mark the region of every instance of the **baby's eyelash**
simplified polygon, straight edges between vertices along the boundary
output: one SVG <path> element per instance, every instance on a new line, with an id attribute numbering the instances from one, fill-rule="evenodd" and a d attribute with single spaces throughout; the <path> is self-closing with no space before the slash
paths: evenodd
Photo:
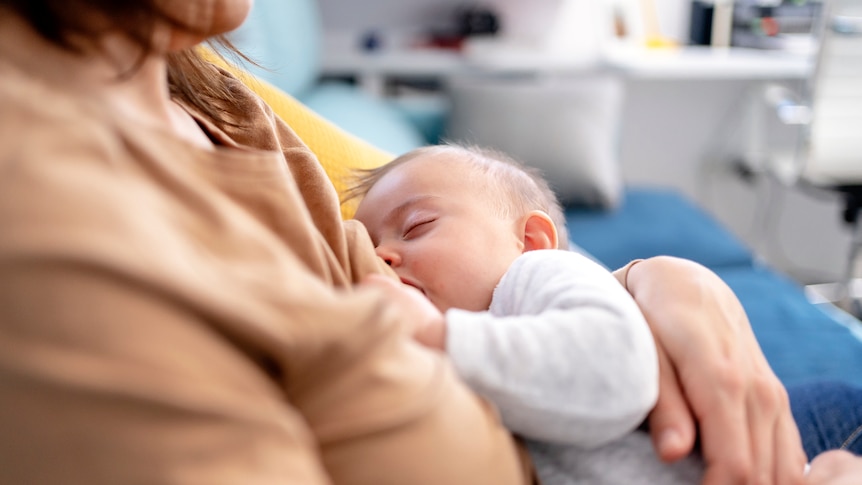
<path id="1" fill-rule="evenodd" d="M 420 220 L 414 223 L 409 224 L 403 232 L 402 238 L 407 238 L 410 234 L 412 232 L 418 228 L 433 222 L 437 219 Z"/>

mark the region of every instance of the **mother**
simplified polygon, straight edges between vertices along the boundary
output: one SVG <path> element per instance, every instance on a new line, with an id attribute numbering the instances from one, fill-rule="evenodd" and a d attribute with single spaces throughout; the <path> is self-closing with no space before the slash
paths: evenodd
<path id="1" fill-rule="evenodd" d="M 1 0 L 0 5 L 0 394 L 0 483 L 355 483 L 504 484 L 530 481 L 529 464 L 515 441 L 500 427 L 492 410 L 463 387 L 440 356 L 411 343 L 410 311 L 392 306 L 380 292 L 354 284 L 369 273 L 383 271 L 362 229 L 340 221 L 337 198 L 315 158 L 292 131 L 236 79 L 201 60 L 193 49 L 200 41 L 238 27 L 251 6 L 248 0 Z M 708 270 L 687 261 L 656 257 L 618 272 L 650 321 L 661 352 L 661 398 L 649 422 L 660 456 L 670 460 L 691 451 L 698 427 L 707 468 L 705 483 L 802 483 L 803 454 L 784 391 L 760 353 L 742 309 L 727 287 Z"/>

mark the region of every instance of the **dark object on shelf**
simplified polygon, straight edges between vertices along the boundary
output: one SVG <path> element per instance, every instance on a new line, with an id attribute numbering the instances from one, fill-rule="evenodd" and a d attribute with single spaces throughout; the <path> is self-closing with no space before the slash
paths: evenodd
<path id="1" fill-rule="evenodd" d="M 463 47 L 464 39 L 473 36 L 492 36 L 497 34 L 501 27 L 498 14 L 491 8 L 474 5 L 458 7 L 453 13 L 449 23 L 445 27 L 433 29 L 429 32 L 427 41 L 424 45 L 429 47 L 459 50 Z"/>
<path id="2" fill-rule="evenodd" d="M 731 46 L 744 47 L 766 49 L 784 49 L 789 41 L 787 37 L 809 35 L 820 14 L 821 3 L 804 0 L 795 0 L 785 1 L 777 5 L 759 5 L 755 2 L 735 2 L 733 9 L 733 22 L 731 36 Z M 715 7 L 713 1 L 693 0 L 690 19 L 689 43 L 693 45 L 710 45 Z"/>
<path id="3" fill-rule="evenodd" d="M 383 46 L 383 42 L 382 35 L 378 31 L 374 30 L 370 30 L 364 34 L 361 38 L 360 44 L 363 51 L 368 52 L 372 52 L 380 50 Z"/>
<path id="4" fill-rule="evenodd" d="M 745 47 L 765 49 L 785 49 L 794 38 L 798 39 L 812 36 L 814 26 L 820 16 L 821 3 L 809 2 L 784 2 L 775 6 L 762 6 L 738 3 L 734 9 L 734 15 L 732 39 L 732 46 Z"/>
<path id="5" fill-rule="evenodd" d="M 490 8 L 477 6 L 459 8 L 456 14 L 459 35 L 466 37 L 476 35 L 494 35 L 499 31 L 500 27 L 499 18 L 496 12 Z"/>
<path id="6" fill-rule="evenodd" d="M 689 43 L 693 45 L 711 45 L 712 24 L 714 9 L 714 4 L 696 0 L 692 2 L 690 21 Z"/>

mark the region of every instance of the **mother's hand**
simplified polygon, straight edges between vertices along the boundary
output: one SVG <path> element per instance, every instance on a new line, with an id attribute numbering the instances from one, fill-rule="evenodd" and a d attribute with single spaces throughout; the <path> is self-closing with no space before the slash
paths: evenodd
<path id="1" fill-rule="evenodd" d="M 659 401 L 648 419 L 656 451 L 664 461 L 674 461 L 692 452 L 698 429 L 701 449 L 706 466 L 703 484 L 747 483 L 792 485 L 803 483 L 803 471 L 806 459 L 790 409 L 786 391 L 769 366 L 756 340 L 742 306 L 728 286 L 713 272 L 695 262 L 669 257 L 655 257 L 616 272 L 639 305 L 649 323 L 659 351 L 660 381 Z"/>

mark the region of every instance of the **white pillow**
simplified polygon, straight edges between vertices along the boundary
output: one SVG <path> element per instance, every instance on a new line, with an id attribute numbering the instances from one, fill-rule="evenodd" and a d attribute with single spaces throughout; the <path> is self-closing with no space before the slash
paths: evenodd
<path id="1" fill-rule="evenodd" d="M 573 73 L 569 75 L 557 74 L 538 74 L 507 77 L 462 76 L 451 80 L 449 86 L 452 99 L 452 106 L 446 137 L 453 142 L 474 144 L 501 150 L 526 164 L 539 168 L 564 204 L 579 204 L 607 208 L 616 207 L 622 195 L 622 181 L 618 160 L 618 139 L 623 93 L 622 80 L 609 74 Z"/>

